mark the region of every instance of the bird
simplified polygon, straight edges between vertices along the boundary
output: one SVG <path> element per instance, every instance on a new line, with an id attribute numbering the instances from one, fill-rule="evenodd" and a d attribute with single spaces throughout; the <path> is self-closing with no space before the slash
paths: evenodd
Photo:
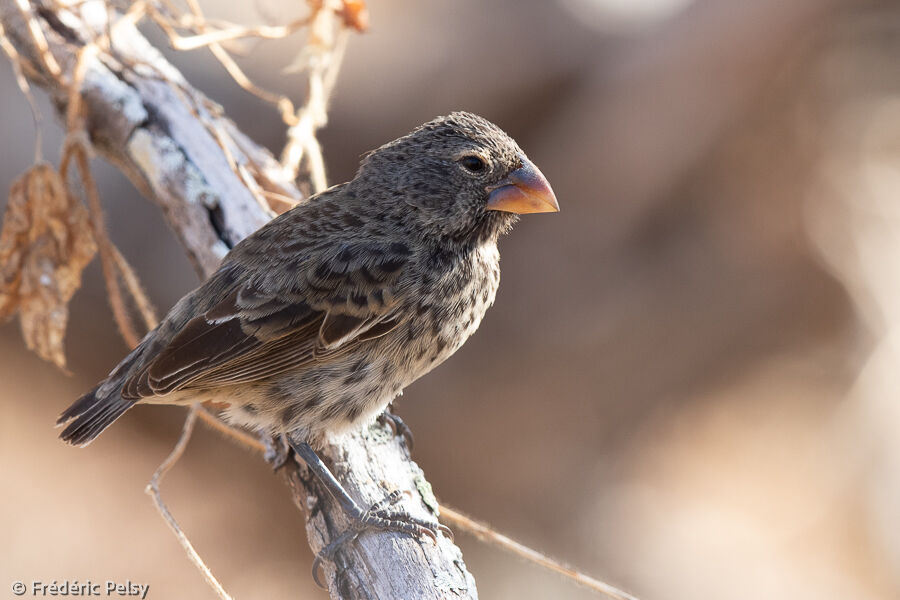
<path id="1" fill-rule="evenodd" d="M 546 178 L 508 134 L 486 119 L 468 112 L 456 112 L 429 121 L 407 134 L 364 155 L 354 179 L 329 188 L 279 215 L 233 247 L 212 276 L 177 302 L 162 321 L 104 379 L 60 414 L 61 438 L 72 445 L 87 445 L 135 404 L 187 405 L 208 400 L 226 404 L 225 417 L 230 422 L 286 442 L 341 504 L 349 519 L 362 527 L 391 528 L 416 534 L 433 527 L 380 508 L 365 510 L 348 495 L 316 453 L 327 434 L 343 432 L 373 420 L 411 383 L 450 357 L 475 332 L 495 297 L 500 279 L 498 238 L 509 231 L 521 214 L 559 211 L 558 201 Z"/>

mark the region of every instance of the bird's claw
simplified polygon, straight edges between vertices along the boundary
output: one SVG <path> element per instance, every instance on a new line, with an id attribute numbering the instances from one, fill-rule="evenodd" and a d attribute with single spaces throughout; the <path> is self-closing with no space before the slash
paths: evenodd
<path id="1" fill-rule="evenodd" d="M 381 531 L 394 531 L 402 533 L 407 533 L 416 538 L 428 535 L 437 545 L 439 533 L 444 533 L 452 540 L 452 533 L 447 526 L 414 517 L 403 511 L 390 509 L 408 492 L 396 490 L 372 506 L 360 516 L 348 516 L 351 522 L 348 529 L 332 540 L 317 554 L 313 562 L 312 571 L 313 579 L 319 587 L 326 588 L 319 575 L 321 567 L 324 561 L 332 561 L 337 550 L 343 545 L 354 540 L 362 533 L 368 530 Z"/>
<path id="2" fill-rule="evenodd" d="M 394 437 L 402 436 L 407 448 L 412 451 L 414 444 L 414 437 L 412 431 L 400 417 L 387 409 L 379 415 L 378 420 L 390 428 Z"/>
<path id="3" fill-rule="evenodd" d="M 276 436 L 272 436 L 267 434 L 261 434 L 260 439 L 265 448 L 264 458 L 271 467 L 276 472 L 287 464 L 289 458 L 291 453 L 291 447 L 288 439 L 284 434 Z"/>

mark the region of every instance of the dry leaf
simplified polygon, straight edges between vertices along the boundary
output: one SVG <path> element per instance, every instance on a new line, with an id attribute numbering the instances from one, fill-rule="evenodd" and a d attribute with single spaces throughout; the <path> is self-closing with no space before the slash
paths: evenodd
<path id="1" fill-rule="evenodd" d="M 0 321 L 9 319 L 18 309 L 23 337 L 27 346 L 44 359 L 51 361 L 61 368 L 65 366 L 63 343 L 68 314 L 67 303 L 80 285 L 82 271 L 96 253 L 88 212 L 82 204 L 70 195 L 58 173 L 47 164 L 37 164 L 12 184 L 0 237 Z"/>

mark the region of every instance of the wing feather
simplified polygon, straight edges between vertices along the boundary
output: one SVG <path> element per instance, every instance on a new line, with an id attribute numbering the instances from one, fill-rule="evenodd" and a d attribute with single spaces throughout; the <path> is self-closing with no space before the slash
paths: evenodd
<path id="1" fill-rule="evenodd" d="M 236 281 L 219 302 L 189 321 L 137 371 L 123 385 L 123 398 L 134 399 L 167 394 L 177 390 L 207 388 L 261 380 L 318 361 L 327 361 L 361 344 L 386 334 L 401 322 L 397 284 L 410 252 L 403 244 L 340 244 L 335 253 L 308 257 L 295 277 L 286 283 L 276 265 L 263 265 Z"/>

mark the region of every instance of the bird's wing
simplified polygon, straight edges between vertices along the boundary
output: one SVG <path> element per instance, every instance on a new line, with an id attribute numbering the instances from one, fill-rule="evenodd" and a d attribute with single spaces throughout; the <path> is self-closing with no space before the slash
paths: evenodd
<path id="1" fill-rule="evenodd" d="M 327 251 L 311 252 L 291 269 L 286 269 L 283 260 L 296 257 L 270 257 L 269 268 L 255 268 L 256 277 L 248 277 L 209 310 L 190 320 L 150 359 L 125 382 L 122 389 L 123 398 L 137 399 L 166 394 L 177 390 L 203 388 L 255 381 L 316 361 L 326 360 L 390 331 L 400 322 L 398 281 L 411 252 L 404 244 L 376 242 L 348 242 L 329 245 Z"/>

